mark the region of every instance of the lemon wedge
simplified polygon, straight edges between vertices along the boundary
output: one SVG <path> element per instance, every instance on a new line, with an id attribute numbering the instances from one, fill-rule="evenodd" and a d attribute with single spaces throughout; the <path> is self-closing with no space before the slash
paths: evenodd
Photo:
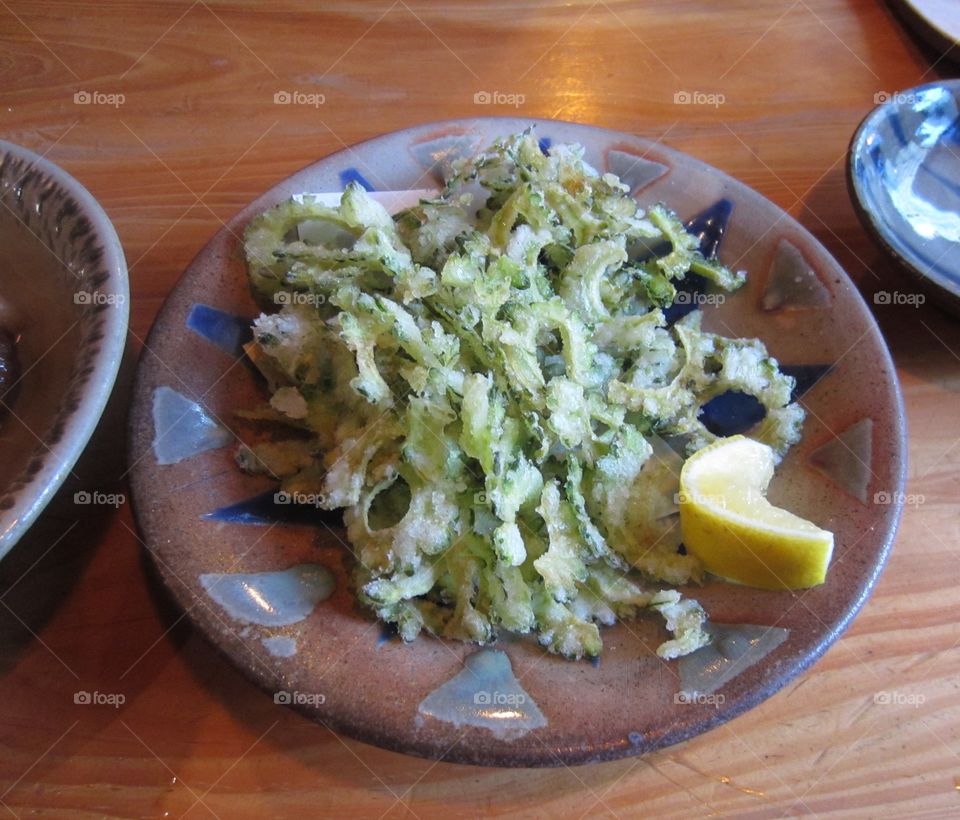
<path id="1" fill-rule="evenodd" d="M 770 503 L 764 496 L 774 472 L 774 452 L 770 447 L 743 436 L 734 436 L 716 442 L 698 451 L 686 461 L 681 471 L 679 504 L 682 538 L 686 549 L 700 559 L 709 572 L 732 581 L 763 589 L 801 589 L 824 583 L 834 544 L 833 533 Z"/>

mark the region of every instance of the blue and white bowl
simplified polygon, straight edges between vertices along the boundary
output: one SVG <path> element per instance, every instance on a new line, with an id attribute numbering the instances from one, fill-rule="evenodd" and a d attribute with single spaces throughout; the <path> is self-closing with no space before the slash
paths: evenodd
<path id="1" fill-rule="evenodd" d="M 949 310 L 960 313 L 960 79 L 925 85 L 894 94 L 866 117 L 854 135 L 849 152 L 848 169 L 851 192 L 859 216 L 870 233 Z"/>

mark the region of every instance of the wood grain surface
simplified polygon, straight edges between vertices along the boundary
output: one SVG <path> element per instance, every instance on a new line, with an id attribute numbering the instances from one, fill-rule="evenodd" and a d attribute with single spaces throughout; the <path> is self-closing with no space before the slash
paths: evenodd
<path id="1" fill-rule="evenodd" d="M 606 2 L 430 3 L 420 0 L 312 4 L 192 2 L 0 2 L 0 135 L 49 157 L 84 182 L 112 217 L 128 255 L 133 299 L 127 359 L 110 407 L 77 473 L 27 537 L 0 566 L 0 808 L 15 816 L 247 817 L 702 816 L 774 817 L 795 815 L 960 816 L 960 632 L 955 619 L 960 596 L 960 324 L 930 304 L 875 306 L 903 382 L 910 436 L 909 502 L 890 562 L 876 592 L 847 633 L 805 676 L 754 710 L 706 735 L 642 759 L 542 771 L 483 769 L 410 758 L 350 741 L 273 704 L 196 635 L 160 589 L 141 548 L 129 509 L 79 507 L 71 502 L 78 488 L 125 493 L 123 450 L 130 375 L 154 316 L 184 267 L 220 224 L 252 197 L 311 161 L 368 137 L 420 122 L 477 115 L 516 114 L 581 121 L 661 140 L 729 172 L 788 210 L 832 251 L 871 303 L 876 292 L 917 290 L 869 241 L 850 206 L 843 173 L 847 143 L 876 96 L 952 74 L 956 65 L 917 43 L 885 5 L 864 0 Z M 75 704 L 79 691 L 123 696 L 122 706 Z M 301 92 L 312 103 L 275 105 L 277 91 Z M 676 93 L 714 95 L 712 104 L 676 104 Z M 513 96 L 514 103 L 475 104 L 482 91 Z"/>

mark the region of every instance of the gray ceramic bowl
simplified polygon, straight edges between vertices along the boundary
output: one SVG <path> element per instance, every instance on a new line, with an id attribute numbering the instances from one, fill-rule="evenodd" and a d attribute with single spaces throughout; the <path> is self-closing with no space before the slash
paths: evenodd
<path id="1" fill-rule="evenodd" d="M 18 338 L 17 353 L 22 368 L 18 385 L 0 399 L 0 453 L 0 558 L 8 552 L 46 506 L 75 463 L 97 425 L 112 388 L 123 353 L 128 319 L 128 280 L 122 248 L 110 220 L 91 194 L 65 171 L 27 149 L 0 140 L 0 324 Z"/>

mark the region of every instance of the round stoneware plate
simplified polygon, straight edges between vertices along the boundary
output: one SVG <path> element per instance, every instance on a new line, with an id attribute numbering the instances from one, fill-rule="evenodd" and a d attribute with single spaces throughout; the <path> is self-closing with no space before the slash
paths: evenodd
<path id="1" fill-rule="evenodd" d="M 894 369 L 878 328 L 854 286 L 824 248 L 794 220 L 752 190 L 697 160 L 639 138 L 594 127 L 550 121 L 489 118 L 431 124 L 385 135 L 321 160 L 275 186 L 233 219 L 198 255 L 168 299 L 149 337 L 137 378 L 130 429 L 133 493 L 139 525 L 164 582 L 206 636 L 277 700 L 355 738 L 412 754 L 480 764 L 533 766 L 583 763 L 641 753 L 694 736 L 755 706 L 804 670 L 839 636 L 866 599 L 885 563 L 899 517 L 905 458 L 902 404 Z M 693 291 L 684 306 L 702 305 L 705 327 L 732 336 L 759 337 L 797 380 L 797 393 L 808 412 L 802 440 L 785 458 L 771 486 L 770 499 L 836 533 L 836 548 L 826 584 L 806 591 L 763 592 L 714 580 L 688 592 L 703 604 L 716 628 L 716 642 L 690 664 L 660 661 L 652 650 L 666 635 L 653 617 L 603 629 L 604 648 L 599 663 L 573 662 L 545 653 L 533 639 L 505 639 L 487 649 L 422 636 L 410 644 L 400 643 L 358 606 L 348 580 L 351 558 L 338 517 L 284 502 L 267 479 L 242 474 L 233 462 L 236 443 L 257 433 L 234 413 L 265 398 L 264 386 L 240 354 L 257 309 L 248 289 L 240 237 L 251 216 L 296 193 L 340 191 L 351 179 L 379 192 L 437 187 L 450 160 L 533 124 L 544 151 L 561 142 L 581 142 L 593 167 L 621 175 L 642 204 L 666 201 L 727 265 L 748 270 L 747 285 L 722 303 Z M 749 430 L 753 410 L 732 396 L 712 409 L 723 431 Z M 692 697 L 680 678 L 699 667 L 714 670 Z"/>

